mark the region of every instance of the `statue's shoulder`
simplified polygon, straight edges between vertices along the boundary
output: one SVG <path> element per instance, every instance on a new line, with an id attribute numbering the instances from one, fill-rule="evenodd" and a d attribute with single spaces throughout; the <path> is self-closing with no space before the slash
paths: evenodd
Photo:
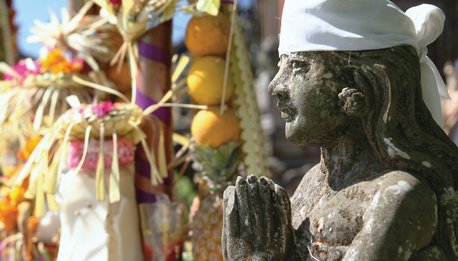
<path id="1" fill-rule="evenodd" d="M 373 180 L 377 185 L 379 187 L 379 191 L 385 190 L 391 188 L 394 186 L 403 187 L 406 192 L 417 190 L 426 190 L 433 193 L 430 187 L 426 181 L 422 178 L 418 177 L 418 176 L 406 171 L 394 170 L 396 171 L 391 171 L 384 174 Z"/>
<path id="2" fill-rule="evenodd" d="M 318 163 L 307 171 L 304 175 L 304 176 L 301 182 L 313 180 L 317 180 L 317 181 L 326 179 L 325 178 L 325 174 L 324 176 L 322 169 L 321 171 L 321 165 L 322 164 Z"/>
<path id="3" fill-rule="evenodd" d="M 437 224 L 437 199 L 434 192 L 428 183 L 424 179 L 405 171 L 389 171 L 371 182 L 376 182 L 377 190 L 364 216 L 364 218 L 367 222 L 372 221 L 382 226 L 389 227 L 389 231 L 397 231 L 399 235 L 404 236 L 397 238 L 394 234 L 392 240 L 399 243 L 410 241 L 416 246 L 420 248 L 428 245 L 435 230 L 435 224 Z M 419 231 L 428 236 L 420 237 L 416 237 L 415 231 Z"/>
<path id="4" fill-rule="evenodd" d="M 309 186 L 312 184 L 320 183 L 321 182 L 325 181 L 326 177 L 325 176 L 321 170 L 321 165 L 318 163 L 307 171 L 304 175 L 298 187 Z"/>
<path id="5" fill-rule="evenodd" d="M 318 194 L 320 189 L 324 183 L 322 182 L 326 182 L 326 178 L 320 168 L 320 164 L 317 164 L 308 171 L 304 175 L 295 192 L 291 199 L 294 203 L 295 200 L 301 200 L 305 197 L 309 198 L 313 195 Z"/>
<path id="6" fill-rule="evenodd" d="M 405 171 L 391 171 L 372 181 L 377 183 L 377 192 L 372 201 L 371 207 L 378 216 L 391 215 L 390 213 L 397 213 L 396 216 L 401 217 L 396 220 L 411 220 L 415 219 L 418 224 L 422 223 L 426 224 L 430 223 L 434 224 L 436 216 L 435 214 L 437 203 L 437 199 L 435 194 L 429 183 L 422 178 Z M 402 222 L 397 222 L 403 226 L 407 225 Z"/>
<path id="7" fill-rule="evenodd" d="M 397 170 L 395 171 L 390 171 L 381 175 L 377 178 L 369 182 L 376 187 L 375 188 L 380 197 L 393 199 L 392 200 L 400 205 L 409 204 L 418 204 L 418 202 L 424 202 L 429 201 L 431 205 L 435 205 L 435 194 L 428 182 L 417 175 L 404 171 Z"/>

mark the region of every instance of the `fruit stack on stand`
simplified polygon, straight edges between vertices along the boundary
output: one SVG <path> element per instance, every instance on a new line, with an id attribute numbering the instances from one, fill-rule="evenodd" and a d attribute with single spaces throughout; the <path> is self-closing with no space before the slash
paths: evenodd
<path id="1" fill-rule="evenodd" d="M 244 45 L 242 33 L 238 24 L 235 9 L 237 5 L 225 2 L 217 9 L 210 10 L 206 13 L 193 16 L 189 22 L 186 31 L 185 43 L 192 56 L 192 63 L 187 76 L 188 93 L 194 103 L 207 106 L 207 109 L 203 109 L 196 112 L 191 123 L 193 166 L 196 171 L 195 181 L 198 185 L 198 196 L 194 199 L 190 212 L 190 226 L 192 233 L 192 247 L 194 260 L 202 261 L 209 260 L 223 260 L 221 251 L 222 211 L 223 204 L 222 195 L 225 188 L 233 182 L 237 174 L 248 173 L 258 175 L 269 175 L 262 147 L 263 142 L 262 131 L 259 126 L 259 113 L 253 86 L 250 65 L 248 59 L 248 53 Z"/>

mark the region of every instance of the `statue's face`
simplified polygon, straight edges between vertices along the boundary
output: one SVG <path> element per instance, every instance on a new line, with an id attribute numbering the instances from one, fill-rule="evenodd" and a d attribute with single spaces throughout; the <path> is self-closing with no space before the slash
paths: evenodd
<path id="1" fill-rule="evenodd" d="M 324 61 L 318 52 L 312 53 L 302 52 L 282 56 L 278 73 L 269 85 L 269 92 L 278 99 L 277 105 L 281 112 L 281 116 L 286 122 L 285 132 L 288 140 L 295 143 L 311 146 L 323 146 L 331 142 L 338 137 L 340 132 L 346 125 L 347 116 L 340 111 L 338 100 L 338 94 L 344 86 L 340 86 L 335 81 L 335 76 L 331 66 L 325 66 Z"/>

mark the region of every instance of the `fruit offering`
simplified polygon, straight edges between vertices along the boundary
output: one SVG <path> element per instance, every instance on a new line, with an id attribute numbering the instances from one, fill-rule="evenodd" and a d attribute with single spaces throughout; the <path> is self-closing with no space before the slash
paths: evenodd
<path id="1" fill-rule="evenodd" d="M 187 48 L 193 55 L 200 56 L 205 56 L 212 55 L 223 56 L 226 52 L 228 44 L 230 27 L 230 20 L 223 12 L 219 12 L 217 16 L 214 16 L 206 14 L 201 16 L 193 16 L 190 20 L 187 26 L 186 31 L 185 43 Z"/>
<path id="2" fill-rule="evenodd" d="M 240 120 L 234 108 L 232 109 L 234 88 L 232 79 L 229 74 L 229 64 L 225 59 L 228 49 L 230 25 L 230 18 L 221 10 L 216 16 L 209 15 L 195 16 L 190 20 L 186 32 L 186 46 L 193 56 L 192 64 L 187 77 L 188 93 L 193 102 L 200 105 L 208 105 L 207 109 L 198 110 L 191 121 L 191 133 L 194 143 L 192 150 L 194 162 L 193 166 L 197 173 L 195 177 L 198 187 L 198 196 L 194 199 L 190 214 L 192 235 L 193 256 L 195 261 L 223 260 L 221 250 L 221 241 L 223 206 L 222 196 L 224 189 L 234 180 L 241 158 L 240 147 Z"/>
<path id="3" fill-rule="evenodd" d="M 224 88 L 225 59 L 214 56 L 206 56 L 204 57 L 196 58 L 191 67 L 187 76 L 188 92 L 189 95 L 195 103 L 205 105 L 219 105 L 221 102 L 224 94 L 224 104 L 232 98 L 233 90 L 232 82 L 230 78 L 227 79 L 226 88 Z"/>

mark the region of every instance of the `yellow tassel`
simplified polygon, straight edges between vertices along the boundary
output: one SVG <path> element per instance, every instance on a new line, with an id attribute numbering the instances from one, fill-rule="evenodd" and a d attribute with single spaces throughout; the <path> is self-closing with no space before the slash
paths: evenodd
<path id="1" fill-rule="evenodd" d="M 44 185 L 43 182 L 44 182 L 42 173 L 40 172 L 38 173 L 37 188 L 35 202 L 35 216 L 40 217 L 42 217 L 45 213 L 46 212 L 45 207 L 45 194 L 43 186 Z"/>
<path id="2" fill-rule="evenodd" d="M 57 182 L 56 178 L 58 169 L 59 161 L 54 159 L 53 159 L 48 169 L 45 173 L 45 184 L 44 188 L 46 192 L 46 193 L 53 194 L 55 193 L 56 189 Z M 62 147 L 59 147 L 55 155 L 56 158 L 61 153 Z"/>
<path id="3" fill-rule="evenodd" d="M 52 94 L 51 99 L 50 107 L 49 112 L 49 118 L 52 124 L 54 122 L 56 113 L 56 109 L 59 96 L 60 92 L 58 89 L 55 89 Z"/>
<path id="4" fill-rule="evenodd" d="M 143 111 L 143 115 L 149 115 L 159 108 L 163 106 L 162 105 L 166 103 L 169 99 L 173 97 L 173 90 L 168 90 L 161 99 L 160 101 L 155 104 L 151 105 L 148 107 Z"/>
<path id="5" fill-rule="evenodd" d="M 112 140 L 113 138 L 113 147 L 112 158 L 111 173 L 109 181 L 109 200 L 111 204 L 120 200 L 120 174 L 118 156 L 117 134 L 113 132 Z"/>
<path id="6" fill-rule="evenodd" d="M 129 102 L 129 99 L 124 95 L 120 92 L 114 89 L 98 84 L 84 80 L 81 78 L 77 76 L 73 76 L 72 79 L 75 82 L 88 87 L 104 92 L 112 94 L 120 98 L 126 102 Z"/>
<path id="7" fill-rule="evenodd" d="M 57 188 L 57 182 L 59 179 L 64 167 L 65 163 L 66 163 L 67 145 L 71 131 L 74 125 L 74 123 L 70 123 L 70 124 L 66 130 L 64 135 L 63 140 L 60 146 L 61 147 L 60 152 L 60 154 L 56 154 L 54 159 L 55 161 L 59 161 L 57 170 L 53 177 L 52 178 L 51 182 L 54 182 L 54 187 L 50 188 L 49 193 L 54 194 Z"/>
<path id="8" fill-rule="evenodd" d="M 132 43 L 128 43 L 127 48 L 128 52 L 128 56 L 131 74 L 132 86 L 132 96 L 131 103 L 134 104 L 136 103 L 137 83 L 137 76 L 138 70 L 137 59 L 135 59 L 136 56 L 133 45 Z"/>
<path id="9" fill-rule="evenodd" d="M 162 178 L 157 166 L 154 153 L 148 146 L 145 139 L 146 137 L 142 130 L 136 125 L 130 122 L 131 126 L 133 126 L 140 138 L 140 141 L 143 149 L 146 155 L 148 162 L 150 166 L 151 183 L 154 187 L 155 186 L 159 184 L 162 183 Z"/>
<path id="10" fill-rule="evenodd" d="M 76 173 L 78 173 L 81 169 L 86 157 L 89 144 L 90 133 L 92 128 L 91 126 L 86 127 L 85 136 L 83 148 L 83 152 L 82 157 L 78 165 L 75 170 Z"/>
<path id="11" fill-rule="evenodd" d="M 172 76 L 172 82 L 174 82 L 175 83 L 178 79 L 179 77 L 190 62 L 190 58 L 188 56 L 184 55 L 182 55 L 179 60 L 177 65 L 176 66 Z"/>
<path id="12" fill-rule="evenodd" d="M 43 173 L 47 173 L 48 169 L 48 152 L 46 151 L 41 153 L 33 160 L 36 160 L 37 165 L 30 171 L 30 176 L 29 185 L 27 190 L 27 194 L 31 196 L 35 196 L 38 197 L 40 193 L 44 193 L 44 186 L 43 181 L 44 183 Z M 21 184 L 20 182 L 18 185 Z"/>
<path id="13" fill-rule="evenodd" d="M 14 89 L 6 92 L 2 93 L 2 106 L 0 106 L 0 124 L 4 124 L 8 116 L 8 110 L 9 104 L 14 97 L 15 97 L 18 90 Z"/>
<path id="14" fill-rule="evenodd" d="M 47 193 L 46 196 L 46 198 L 49 210 L 54 211 L 52 212 L 57 212 L 59 211 L 59 207 L 56 201 L 55 195 L 52 195 Z"/>
<path id="15" fill-rule="evenodd" d="M 33 169 L 30 174 L 29 184 L 27 189 L 26 193 L 28 196 L 29 197 L 35 197 L 37 193 L 38 181 L 39 169 Z"/>
<path id="16" fill-rule="evenodd" d="M 159 164 L 159 168 L 161 175 L 162 178 L 166 178 L 168 175 L 166 156 L 165 147 L 164 135 L 162 126 L 159 126 L 159 131 L 160 129 L 159 135 L 158 154 L 159 152 L 158 158 Z"/>
<path id="17" fill-rule="evenodd" d="M 188 146 L 190 142 L 190 139 L 187 137 L 178 133 L 175 133 L 175 131 L 172 135 L 172 140 L 176 143 L 180 144 L 182 146 Z"/>
<path id="18" fill-rule="evenodd" d="M 40 129 L 41 123 L 43 119 L 44 115 L 44 110 L 47 104 L 52 92 L 52 89 L 47 89 L 44 94 L 41 101 L 39 106 L 37 109 L 34 120 L 33 125 L 33 129 L 37 131 Z"/>
<path id="19" fill-rule="evenodd" d="M 103 122 L 100 126 L 100 142 L 98 155 L 98 159 L 96 171 L 96 199 L 99 200 L 103 200 L 105 199 L 104 168 L 105 170 L 104 159 L 104 127 Z"/>

